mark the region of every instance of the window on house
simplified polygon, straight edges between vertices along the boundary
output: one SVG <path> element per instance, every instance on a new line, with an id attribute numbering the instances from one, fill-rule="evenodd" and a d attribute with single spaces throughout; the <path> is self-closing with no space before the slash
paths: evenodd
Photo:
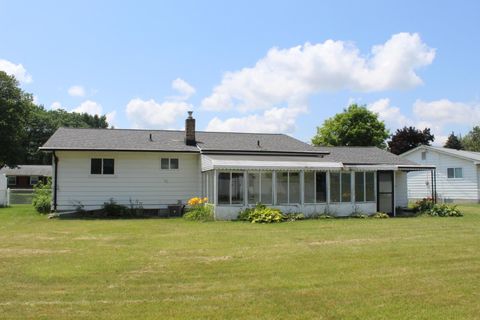
<path id="1" fill-rule="evenodd" d="M 374 191 L 375 189 L 374 172 L 355 172 L 355 202 L 364 202 L 375 201 L 375 195 Z"/>
<path id="2" fill-rule="evenodd" d="M 326 172 L 307 171 L 304 175 L 304 203 L 322 203 L 326 202 Z"/>
<path id="3" fill-rule="evenodd" d="M 276 183 L 277 199 L 276 199 L 278 204 L 288 204 L 288 172 L 277 172 L 276 175 Z"/>
<path id="4" fill-rule="evenodd" d="M 7 176 L 7 185 L 10 186 L 14 186 L 18 183 L 17 182 L 16 176 Z"/>
<path id="5" fill-rule="evenodd" d="M 304 174 L 304 202 L 307 203 L 315 203 L 315 172 L 313 171 L 306 171 Z"/>
<path id="6" fill-rule="evenodd" d="M 39 177 L 37 176 L 30 176 L 30 185 L 32 186 L 36 185 L 39 181 Z"/>
<path id="7" fill-rule="evenodd" d="M 114 159 L 104 158 L 92 158 L 91 161 L 91 174 L 100 175 L 100 174 L 109 175 L 113 175 L 114 173 Z"/>
<path id="8" fill-rule="evenodd" d="M 341 173 L 336 172 L 332 172 L 330 175 L 330 202 L 351 202 L 351 174 L 343 172 Z"/>
<path id="9" fill-rule="evenodd" d="M 300 172 L 283 172 L 281 171 L 276 173 L 277 184 L 276 182 L 277 190 L 277 204 L 293 204 L 300 203 Z"/>
<path id="10" fill-rule="evenodd" d="M 222 172 L 218 174 L 218 204 L 243 204 L 244 186 L 244 177 L 243 173 L 235 172 Z"/>
<path id="11" fill-rule="evenodd" d="M 167 169 L 165 170 L 172 169 L 178 169 L 179 167 L 179 162 L 178 158 L 161 158 L 161 169 Z"/>
<path id="12" fill-rule="evenodd" d="M 450 178 L 463 178 L 463 169 L 461 168 L 447 168 L 447 177 Z"/>
<path id="13" fill-rule="evenodd" d="M 261 203 L 266 204 L 273 204 L 273 176 L 272 172 L 263 172 L 265 173 L 261 173 L 261 197 L 260 199 Z"/>
<path id="14" fill-rule="evenodd" d="M 426 151 L 422 151 L 421 154 L 421 160 L 426 160 L 426 156 L 427 152 Z"/>

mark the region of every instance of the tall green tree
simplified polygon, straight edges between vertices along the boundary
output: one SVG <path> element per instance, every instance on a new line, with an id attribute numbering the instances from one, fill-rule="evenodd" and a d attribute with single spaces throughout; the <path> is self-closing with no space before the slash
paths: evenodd
<path id="1" fill-rule="evenodd" d="M 480 152 L 480 126 L 474 126 L 471 131 L 468 132 L 462 140 L 462 143 L 465 150 L 469 151 Z"/>
<path id="2" fill-rule="evenodd" d="M 464 149 L 463 146 L 461 139 L 454 134 L 454 132 L 452 132 L 449 136 L 444 146 L 446 148 L 460 150 Z"/>
<path id="3" fill-rule="evenodd" d="M 405 127 L 401 129 L 398 129 L 388 142 L 388 147 L 389 151 L 393 153 L 398 155 L 410 150 L 421 145 L 430 145 L 434 140 L 434 135 L 430 133 L 430 128 L 425 128 L 424 130 L 420 130 L 410 126 L 411 127 Z"/>
<path id="4" fill-rule="evenodd" d="M 379 120 L 377 114 L 370 111 L 364 106 L 360 106 L 356 104 L 352 104 L 341 113 L 336 114 L 335 116 L 324 121 L 323 125 L 317 128 L 317 133 L 312 139 L 313 145 L 326 146 L 376 146 L 380 148 L 386 148 L 385 141 L 389 136 L 389 132 L 385 127 L 384 122 Z"/>
<path id="5" fill-rule="evenodd" d="M 24 142 L 27 136 L 26 123 L 33 105 L 33 99 L 31 95 L 22 91 L 19 87 L 18 81 L 12 76 L 7 75 L 4 71 L 0 71 L 0 168 L 7 166 L 14 167 L 21 163 L 25 156 Z"/>

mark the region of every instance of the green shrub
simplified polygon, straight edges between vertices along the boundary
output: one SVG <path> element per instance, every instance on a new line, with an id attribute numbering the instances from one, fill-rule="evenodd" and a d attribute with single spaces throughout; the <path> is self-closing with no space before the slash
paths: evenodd
<path id="1" fill-rule="evenodd" d="M 184 219 L 192 221 L 210 221 L 214 220 L 213 209 L 210 205 L 206 204 L 199 204 L 201 205 L 196 205 L 191 207 L 187 209 L 187 211 L 183 216 Z"/>
<path id="2" fill-rule="evenodd" d="M 360 212 L 354 212 L 348 216 L 351 218 L 365 219 L 369 217 L 368 216 L 367 214 L 364 214 Z"/>
<path id="3" fill-rule="evenodd" d="M 249 216 L 249 220 L 253 223 L 275 223 L 282 222 L 285 218 L 282 213 L 279 209 L 269 208 L 265 208 L 259 209 L 255 208 L 250 214 Z"/>
<path id="4" fill-rule="evenodd" d="M 378 219 L 382 219 L 389 218 L 389 215 L 385 213 L 382 212 L 378 212 L 370 216 L 371 218 Z"/>
<path id="5" fill-rule="evenodd" d="M 46 214 L 51 212 L 52 195 L 51 188 L 52 190 L 52 184 L 51 179 L 48 179 L 47 183 L 40 182 L 34 187 L 34 191 L 32 201 L 34 207 L 37 212 L 42 214 Z"/>
<path id="6" fill-rule="evenodd" d="M 291 221 L 304 220 L 305 218 L 304 214 L 302 213 L 286 213 L 288 214 L 284 214 L 284 220 L 287 221 Z"/>
<path id="7" fill-rule="evenodd" d="M 102 212 L 105 216 L 106 217 L 114 217 L 112 218 L 118 217 L 116 218 L 123 217 L 127 217 L 131 216 L 130 211 L 129 211 L 127 206 L 119 204 L 112 198 L 107 202 L 104 202 L 103 206 L 102 204 Z"/>
<path id="8" fill-rule="evenodd" d="M 463 216 L 463 215 L 457 207 L 445 204 L 438 204 L 436 205 L 435 205 L 429 210 L 426 213 L 431 216 L 448 217 L 459 217 Z"/>
<path id="9" fill-rule="evenodd" d="M 424 199 L 417 201 L 413 206 L 413 208 L 414 212 L 419 213 L 424 213 L 432 209 L 434 206 L 435 205 L 432 199 L 430 198 L 424 198 Z"/>

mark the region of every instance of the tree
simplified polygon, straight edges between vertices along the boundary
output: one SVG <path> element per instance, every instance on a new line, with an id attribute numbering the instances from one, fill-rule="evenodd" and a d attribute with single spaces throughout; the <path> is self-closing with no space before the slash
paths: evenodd
<path id="1" fill-rule="evenodd" d="M 444 148 L 449 148 L 458 150 L 462 150 L 463 149 L 463 145 L 461 141 L 461 137 L 460 139 L 452 132 L 449 136 L 444 146 Z"/>
<path id="2" fill-rule="evenodd" d="M 377 114 L 370 111 L 364 106 L 360 106 L 356 104 L 352 104 L 341 113 L 336 114 L 335 116 L 324 121 L 322 127 L 317 127 L 317 134 L 312 139 L 313 145 L 334 146 L 376 146 L 381 148 L 385 148 L 385 141 L 388 137 L 389 133 L 385 126 L 384 122 L 379 120 Z"/>
<path id="3" fill-rule="evenodd" d="M 469 151 L 480 152 L 480 126 L 474 126 L 471 131 L 468 132 L 466 136 L 462 139 L 462 143 L 465 150 Z"/>
<path id="4" fill-rule="evenodd" d="M 396 133 L 392 136 L 390 141 L 388 141 L 388 145 L 389 151 L 393 153 L 398 155 L 421 145 L 430 145 L 430 143 L 434 141 L 434 136 L 430 132 L 430 128 L 426 128 L 422 131 L 417 129 L 414 127 L 405 127 L 401 129 L 397 129 Z"/>
<path id="5" fill-rule="evenodd" d="M 27 135 L 25 123 L 28 118 L 30 111 L 33 106 L 33 99 L 31 95 L 24 92 L 18 87 L 18 81 L 12 76 L 7 75 L 4 71 L 0 71 L 0 168 L 7 166 L 14 167 L 21 163 L 25 155 L 24 142 Z"/>

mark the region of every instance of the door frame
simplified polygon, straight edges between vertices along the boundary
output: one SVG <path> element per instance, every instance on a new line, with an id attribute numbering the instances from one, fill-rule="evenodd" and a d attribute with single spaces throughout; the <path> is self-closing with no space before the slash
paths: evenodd
<path id="1" fill-rule="evenodd" d="M 391 195 L 392 195 L 391 200 L 391 206 L 392 210 L 391 213 L 387 213 L 390 214 L 388 215 L 395 216 L 395 172 L 392 170 L 380 170 L 378 171 L 377 172 L 377 211 L 381 210 L 380 209 L 379 207 L 380 203 L 380 193 L 381 195 L 380 188 L 380 184 L 379 186 L 380 180 L 380 174 L 388 173 L 391 177 L 392 190 Z M 391 194 L 389 193 L 381 192 L 384 194 Z"/>

